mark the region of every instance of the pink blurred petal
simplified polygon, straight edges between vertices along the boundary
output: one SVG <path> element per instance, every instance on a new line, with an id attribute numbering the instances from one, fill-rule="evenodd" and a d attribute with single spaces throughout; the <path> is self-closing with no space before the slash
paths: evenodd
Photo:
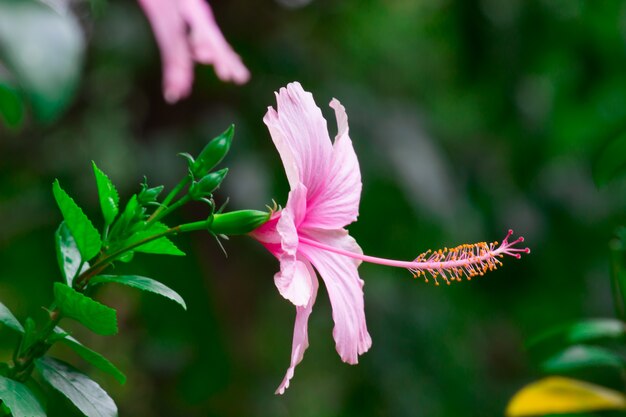
<path id="1" fill-rule="evenodd" d="M 334 323 L 333 336 L 336 343 L 336 349 L 343 361 L 352 364 L 358 363 L 358 356 L 366 352 L 371 346 L 372 341 L 367 329 L 364 307 L 363 281 L 359 277 L 357 269 L 360 262 L 353 259 L 300 243 L 299 252 L 311 262 L 325 283 L 331 303 Z M 312 239 L 334 247 L 340 248 L 355 253 L 362 253 L 361 248 L 346 230 L 319 230 L 302 230 L 303 234 Z"/>
<path id="2" fill-rule="evenodd" d="M 189 95 L 193 81 L 193 60 L 187 43 L 185 22 L 179 12 L 176 1 L 170 0 L 138 0 L 151 25 L 160 50 L 163 69 L 163 88 L 165 100 L 171 104 Z"/>
<path id="3" fill-rule="evenodd" d="M 295 368 L 301 361 L 305 352 L 309 345 L 308 338 L 308 320 L 315 302 L 318 288 L 318 282 L 315 273 L 307 261 L 306 266 L 308 272 L 308 276 L 310 280 L 311 296 L 306 306 L 300 307 L 296 307 L 296 317 L 295 321 L 290 365 L 283 380 L 275 393 L 282 395 L 289 386 L 290 381 L 293 377 Z"/>
<path id="4" fill-rule="evenodd" d="M 335 139 L 329 170 L 326 174 L 326 182 L 325 186 L 316 200 L 309 203 L 309 207 L 307 213 L 306 226 L 332 229 L 341 228 L 355 221 L 358 216 L 360 198 L 362 186 L 359 163 L 353 148 L 349 134 L 347 116 L 344 108 L 337 99 L 333 99 L 329 105 L 335 109 L 338 126 L 338 133 Z"/>
<path id="5" fill-rule="evenodd" d="M 217 75 L 222 81 L 231 81 L 237 84 L 247 83 L 251 74 L 225 39 L 216 23 L 210 6 L 203 0 L 138 0 L 151 25 L 160 50 L 163 69 L 163 86 L 164 96 L 167 102 L 174 103 L 190 94 L 194 76 L 193 71 L 194 61 L 213 65 Z"/>
<path id="6" fill-rule="evenodd" d="M 250 73 L 239 57 L 225 39 L 216 22 L 212 11 L 208 3 L 203 0 L 178 0 L 180 4 L 180 12 L 190 28 L 190 44 L 195 60 L 201 63 L 214 65 L 217 76 L 223 81 L 231 81 L 237 84 L 244 84 L 250 79 Z"/>

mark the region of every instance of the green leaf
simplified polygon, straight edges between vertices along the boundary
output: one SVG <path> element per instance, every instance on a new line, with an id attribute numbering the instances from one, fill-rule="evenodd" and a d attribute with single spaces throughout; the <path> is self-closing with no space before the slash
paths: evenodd
<path id="1" fill-rule="evenodd" d="M 117 325 L 116 311 L 78 292 L 64 284 L 58 282 L 54 284 L 54 291 L 55 301 L 62 314 L 78 321 L 85 326 L 96 333 L 103 335 L 111 335 L 116 334 L 118 330 Z"/>
<path id="2" fill-rule="evenodd" d="M 53 184 L 53 192 L 57 203 L 63 215 L 65 222 L 74 238 L 79 251 L 83 260 L 87 261 L 96 256 L 100 250 L 101 246 L 101 241 L 99 233 L 78 205 L 74 201 L 60 186 L 57 179 Z"/>
<path id="3" fill-rule="evenodd" d="M 59 360 L 48 357 L 44 357 L 36 361 L 36 366 L 43 379 L 73 402 L 76 407 L 88 417 L 117 417 L 117 408 L 114 402 L 104 390 L 95 382 L 80 372 L 70 365 Z"/>
<path id="4" fill-rule="evenodd" d="M 116 283 L 125 285 L 145 291 L 151 292 L 163 296 L 176 302 L 186 310 L 186 305 L 182 297 L 176 292 L 160 282 L 146 277 L 131 275 L 121 275 L 117 276 L 113 275 L 101 275 L 93 278 L 92 277 L 91 284 Z"/>
<path id="5" fill-rule="evenodd" d="M 597 385 L 563 377 L 549 377 L 529 384 L 516 393 L 507 406 L 506 417 L 542 416 L 550 414 L 578 413 L 583 412 L 606 410 L 626 410 L 626 397 L 619 392 L 602 387 Z"/>
<path id="6" fill-rule="evenodd" d="M 24 107 L 20 96 L 17 90 L 11 86 L 0 81 L 0 115 L 9 127 L 17 128 L 22 124 L 24 116 Z"/>
<path id="7" fill-rule="evenodd" d="M 95 162 L 92 161 L 93 168 L 96 179 L 100 203 L 106 226 L 112 224 L 119 211 L 119 196 L 115 187 L 107 175 L 96 166 Z"/>
<path id="8" fill-rule="evenodd" d="M 42 3 L 31 1 L 1 1 L 0 6 L 0 59 L 15 78 L 30 100 L 35 115 L 41 122 L 50 122 L 56 119 L 69 104 L 78 84 L 84 56 L 84 37 L 80 26 L 72 13 L 58 13 Z"/>
<path id="9" fill-rule="evenodd" d="M 57 230 L 55 234 L 55 238 L 57 258 L 61 272 L 68 286 L 72 286 L 73 280 L 76 276 L 81 263 L 81 256 L 75 240 L 65 222 L 62 222 Z M 89 268 L 89 263 L 85 262 L 82 267 L 80 273 L 83 272 Z"/>
<path id="10" fill-rule="evenodd" d="M 12 413 L 13 417 L 45 417 L 46 413 L 36 398 L 28 388 L 23 384 L 14 380 L 0 376 L 0 399 Z"/>
<path id="11" fill-rule="evenodd" d="M 611 341 L 620 341 L 626 339 L 626 325 L 619 320 L 613 319 L 590 319 L 580 321 L 570 324 L 553 328 L 533 338 L 527 344 L 527 348 L 532 349 L 539 345 L 546 343 L 574 344 L 595 343 Z"/>
<path id="12" fill-rule="evenodd" d="M 185 256 L 185 253 L 178 248 L 171 240 L 166 237 L 163 237 L 149 242 L 134 249 L 134 251 L 139 252 L 154 254 L 181 256 Z M 137 232 L 130 237 L 124 244 L 126 247 L 169 230 L 168 226 L 161 223 L 156 223 L 148 229 Z"/>
<path id="13" fill-rule="evenodd" d="M 57 335 L 63 336 L 58 340 L 71 348 L 83 359 L 102 371 L 111 375 L 121 384 L 125 384 L 126 380 L 126 377 L 118 368 L 102 355 L 88 348 L 62 330 L 62 329 L 58 327 L 54 329 Z"/>
<path id="14" fill-rule="evenodd" d="M 166 237 L 163 237 L 145 244 L 134 249 L 137 252 L 152 254 L 170 255 L 177 256 L 185 256 L 186 254 L 177 247 L 171 240 Z"/>
<path id="15" fill-rule="evenodd" d="M 544 361 L 540 366 L 543 373 L 566 373 L 583 369 L 597 367 L 623 368 L 624 364 L 624 360 L 619 356 L 606 349 L 593 346 L 576 345 L 568 348 Z"/>
<path id="16" fill-rule="evenodd" d="M 25 331 L 23 327 L 20 323 L 11 312 L 4 304 L 0 302 L 0 322 L 9 328 L 15 331 L 20 333 L 24 333 Z"/>

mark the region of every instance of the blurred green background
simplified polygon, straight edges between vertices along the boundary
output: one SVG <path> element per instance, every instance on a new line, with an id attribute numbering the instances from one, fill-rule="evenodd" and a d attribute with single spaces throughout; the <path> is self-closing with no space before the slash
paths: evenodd
<path id="1" fill-rule="evenodd" d="M 52 235 L 61 219 L 51 194 L 51 182 L 57 177 L 95 220 L 99 213 L 90 160 L 109 174 L 125 198 L 137 190 L 144 174 L 152 185 L 174 186 L 186 168 L 177 152 L 196 152 L 233 122 L 237 129 L 232 149 L 224 164 L 231 170 L 217 197 L 219 203 L 230 197 L 229 208 L 262 208 L 273 199 L 284 205 L 289 185 L 262 118 L 268 106 L 276 104 L 272 93 L 294 79 L 313 93 L 335 133 L 334 117 L 326 105 L 335 96 L 347 107 L 353 143 L 360 160 L 364 186 L 359 221 L 348 228 L 367 254 L 410 260 L 427 249 L 483 240 L 501 240 L 509 227 L 524 236 L 533 253 L 473 282 L 437 287 L 414 280 L 408 272 L 368 264 L 359 268 L 365 283 L 366 313 L 373 346 L 356 367 L 343 364 L 334 349 L 330 304 L 322 287 L 309 327 L 311 345 L 285 396 L 273 395 L 289 363 L 295 311 L 272 284 L 279 263 L 257 243 L 245 237 L 226 242 L 227 259 L 209 235 L 195 234 L 177 239 L 187 258 L 138 256 L 122 269 L 163 280 L 187 299 L 188 313 L 169 302 L 125 288 L 105 288 L 97 298 L 119 310 L 120 336 L 104 338 L 73 326 L 75 336 L 106 355 L 130 376 L 124 388 L 98 370 L 89 372 L 117 401 L 121 416 L 361 417 L 372 416 L 499 416 L 515 391 L 537 376 L 524 351 L 523 340 L 555 324 L 580 318 L 612 315 L 607 245 L 615 226 L 626 223 L 626 179 L 608 179 L 625 167 L 615 160 L 626 152 L 626 58 L 626 3 L 615 1 L 549 0 L 215 0 L 211 2 L 221 29 L 253 73 L 250 83 L 241 87 L 219 82 L 210 67 L 197 67 L 193 96 L 171 107 L 162 100 L 160 60 L 150 27 L 135 1 L 112 0 L 92 8 L 82 1 L 71 4 L 80 38 L 70 45 L 75 54 L 85 48 L 64 110 L 54 115 L 47 100 L 35 97 L 21 127 L 0 127 L 0 299 L 22 318 L 50 302 L 52 281 L 59 278 Z M 21 36 L 36 36 L 42 25 L 22 25 L 10 30 L 0 11 L 0 35 L 22 44 Z M 0 358 L 7 360 L 17 339 L 3 328 L 0 339 Z M 50 416 L 77 415 L 60 395 L 50 408 Z M 179 213 L 179 221 L 193 221 L 206 214 L 199 204 Z M 54 354 L 89 370 L 71 352 L 55 346 Z M 0 63 L 0 76 L 9 86 L 16 76 Z M 48 63 L 25 64 L 40 72 Z"/>

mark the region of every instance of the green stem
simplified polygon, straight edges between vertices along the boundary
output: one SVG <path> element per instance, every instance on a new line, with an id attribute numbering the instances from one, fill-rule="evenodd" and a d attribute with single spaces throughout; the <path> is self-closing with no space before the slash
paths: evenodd
<path id="1" fill-rule="evenodd" d="M 148 219 L 148 224 L 158 221 L 177 209 L 191 200 L 191 197 L 188 195 L 186 195 L 170 206 L 165 209 L 161 210 L 161 212 L 156 216 L 155 217 L 153 212 L 153 215 L 152 220 Z"/>
<path id="2" fill-rule="evenodd" d="M 182 179 L 166 197 L 161 204 L 152 214 L 147 220 L 147 224 L 151 224 L 158 219 L 164 216 L 159 216 L 163 210 L 166 210 L 171 202 L 185 187 L 191 180 L 190 176 L 186 176 L 186 177 Z"/>

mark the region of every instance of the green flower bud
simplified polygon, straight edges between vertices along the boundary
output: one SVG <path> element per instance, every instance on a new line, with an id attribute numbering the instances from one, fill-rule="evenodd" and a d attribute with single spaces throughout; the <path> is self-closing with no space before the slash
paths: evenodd
<path id="1" fill-rule="evenodd" d="M 226 168 L 221 170 L 208 174 L 198 181 L 194 182 L 190 187 L 189 194 L 193 200 L 198 200 L 211 195 L 214 190 L 218 188 L 228 172 L 228 168 Z"/>
<path id="2" fill-rule="evenodd" d="M 138 195 L 138 200 L 141 206 L 150 203 L 156 202 L 157 198 L 163 190 L 164 186 L 160 186 L 152 188 L 147 188 L 147 184 L 143 184 L 142 189 Z"/>
<path id="3" fill-rule="evenodd" d="M 218 164 L 219 164 L 229 151 L 234 133 L 234 125 L 231 125 L 224 133 L 210 141 L 201 152 L 197 159 L 193 162 L 193 158 L 189 159 L 191 171 L 194 177 L 198 178 L 204 176 L 214 168 Z"/>
<path id="4" fill-rule="evenodd" d="M 268 221 L 270 217 L 270 213 L 254 210 L 243 210 L 220 214 L 216 214 L 213 216 L 213 220 L 209 228 L 209 230 L 216 234 L 231 235 L 238 235 L 250 233 Z"/>

